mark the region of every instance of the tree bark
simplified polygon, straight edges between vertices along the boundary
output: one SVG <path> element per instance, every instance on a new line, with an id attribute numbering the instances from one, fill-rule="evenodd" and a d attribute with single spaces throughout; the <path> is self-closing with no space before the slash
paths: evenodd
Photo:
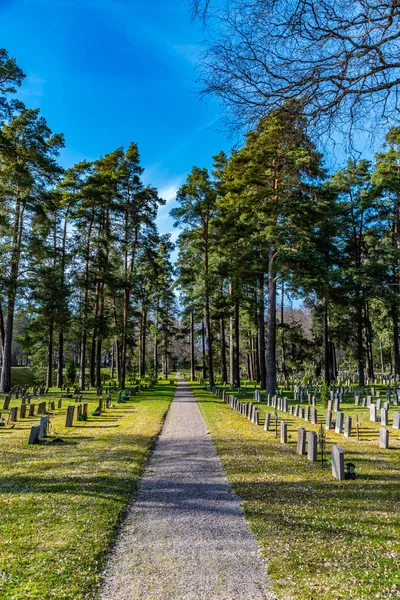
<path id="1" fill-rule="evenodd" d="M 234 342 L 235 340 L 234 349 L 234 387 L 240 387 L 240 329 L 239 300 L 235 300 L 235 316 L 234 320 L 235 330 Z"/>
<path id="2" fill-rule="evenodd" d="M 191 380 L 194 381 L 196 376 L 195 371 L 195 345 L 194 322 L 194 318 L 193 309 L 190 314 L 190 354 L 191 376 Z"/>
<path id="3" fill-rule="evenodd" d="M 276 391 L 276 299 L 277 287 L 274 258 L 274 250 L 272 244 L 269 244 L 268 267 L 268 312 L 267 333 L 266 356 L 266 393 L 273 395 Z"/>
<path id="4" fill-rule="evenodd" d="M 205 340 L 205 333 L 204 318 L 202 318 L 202 331 L 201 329 L 202 337 L 202 361 L 203 379 L 205 380 L 207 377 L 206 357 Z"/>
<path id="5" fill-rule="evenodd" d="M 53 382 L 53 332 L 54 326 L 53 321 L 50 321 L 48 329 L 48 362 L 47 371 L 46 386 L 51 389 Z"/>
<path id="6" fill-rule="evenodd" d="M 266 364 L 265 341 L 265 303 L 264 286 L 265 282 L 264 273 L 260 276 L 259 283 L 259 305 L 258 320 L 259 354 L 259 362 L 260 382 L 260 386 L 262 390 L 266 390 Z"/>
<path id="7" fill-rule="evenodd" d="M 325 384 L 329 385 L 331 380 L 330 373 L 330 364 L 329 341 L 329 330 L 328 307 L 328 303 L 325 298 L 324 307 L 323 319 L 324 323 L 324 376 Z"/>
<path id="8" fill-rule="evenodd" d="M 221 349 L 221 373 L 222 381 L 226 384 L 228 376 L 227 372 L 226 349 L 225 323 L 223 317 L 220 320 L 220 327 Z"/>

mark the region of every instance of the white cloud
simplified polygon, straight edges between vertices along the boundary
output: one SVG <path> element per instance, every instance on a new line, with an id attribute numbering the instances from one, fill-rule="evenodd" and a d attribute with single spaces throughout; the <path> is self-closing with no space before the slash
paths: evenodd
<path id="1" fill-rule="evenodd" d="M 159 196 L 165 200 L 168 203 L 174 200 L 176 197 L 177 192 L 181 186 L 184 180 L 184 177 L 179 177 L 161 186 L 159 189 Z"/>

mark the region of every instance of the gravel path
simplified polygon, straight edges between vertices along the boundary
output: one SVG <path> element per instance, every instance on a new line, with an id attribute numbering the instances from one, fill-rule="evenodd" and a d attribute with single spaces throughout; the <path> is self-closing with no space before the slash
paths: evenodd
<path id="1" fill-rule="evenodd" d="M 134 502 L 109 560 L 101 593 L 101 600 L 272 600 L 276 598 L 270 590 L 266 577 L 266 566 L 260 558 L 257 542 L 248 525 L 239 499 L 232 491 L 207 431 L 199 409 L 187 383 L 179 381 L 165 424 L 140 484 L 137 498 Z"/>

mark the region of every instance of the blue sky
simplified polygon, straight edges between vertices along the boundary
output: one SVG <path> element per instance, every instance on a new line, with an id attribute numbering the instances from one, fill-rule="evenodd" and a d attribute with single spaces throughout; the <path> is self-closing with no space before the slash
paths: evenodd
<path id="1" fill-rule="evenodd" d="M 214 101 L 199 102 L 196 92 L 196 74 L 194 69 L 200 53 L 202 31 L 191 24 L 185 0 L 8 0 L 0 0 L 0 47 L 5 47 L 28 76 L 18 95 L 29 107 L 39 107 L 53 131 L 65 133 L 66 147 L 60 160 L 65 167 L 84 159 L 94 159 L 120 146 L 126 146 L 132 141 L 138 142 L 146 182 L 155 185 L 168 203 L 160 210 L 158 225 L 161 232 L 174 231 L 168 213 L 174 203 L 175 192 L 193 165 L 210 167 L 212 155 L 229 148 L 229 143 L 217 130 L 219 109 Z"/>

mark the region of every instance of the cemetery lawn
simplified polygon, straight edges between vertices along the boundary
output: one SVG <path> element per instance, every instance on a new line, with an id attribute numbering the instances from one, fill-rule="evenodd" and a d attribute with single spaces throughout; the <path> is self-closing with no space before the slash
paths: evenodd
<path id="1" fill-rule="evenodd" d="M 63 400 L 63 408 L 54 411 L 50 429 L 64 440 L 64 444 L 27 446 L 30 427 L 40 421 L 38 416 L 18 420 L 13 429 L 8 425 L 0 428 L 0 503 L 1 507 L 0 530 L 0 600 L 80 600 L 97 597 L 97 587 L 106 555 L 121 519 L 136 489 L 138 480 L 156 437 L 160 430 L 175 389 L 169 382 L 160 382 L 152 389 L 138 394 L 127 401 L 117 404 L 116 399 L 117 394 L 113 394 L 113 406 L 97 417 L 90 414 L 98 405 L 94 392 L 84 393 L 83 402 L 89 402 L 89 418 L 86 422 L 74 420 L 73 427 L 65 429 L 66 405 L 75 403 L 73 399 Z M 45 400 L 58 399 L 60 392 L 50 391 Z M 20 406 L 21 400 L 12 399 L 11 406 Z"/>
<path id="2" fill-rule="evenodd" d="M 275 437 L 275 427 L 272 418 L 271 431 L 265 432 L 261 426 L 256 426 L 197 384 L 192 383 L 192 388 L 217 451 L 234 491 L 242 498 L 246 515 L 261 547 L 262 555 L 268 560 L 268 572 L 279 600 L 336 600 L 340 599 L 367 600 L 377 599 L 392 600 L 400 598 L 400 449 L 399 439 L 390 427 L 390 450 L 378 450 L 378 430 L 370 436 L 369 429 L 362 440 L 348 439 L 331 431 L 327 437 L 328 454 L 334 443 L 343 447 L 346 462 L 350 460 L 356 465 L 357 480 L 339 482 L 332 477 L 330 467 L 322 470 L 320 463 L 309 463 L 307 457 L 296 455 L 297 429 L 301 427 L 318 431 L 318 427 L 285 413 L 291 437 L 287 445 L 282 445 Z M 260 425 L 264 423 L 265 408 L 260 406 Z"/>

